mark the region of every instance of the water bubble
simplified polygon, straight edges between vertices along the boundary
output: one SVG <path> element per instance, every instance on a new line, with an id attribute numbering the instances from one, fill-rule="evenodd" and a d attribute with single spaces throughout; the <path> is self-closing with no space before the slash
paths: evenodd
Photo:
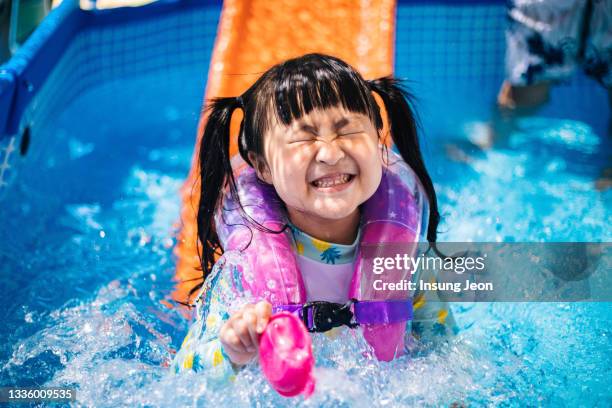
<path id="1" fill-rule="evenodd" d="M 94 151 L 95 145 L 92 143 L 83 143 L 79 141 L 79 140 L 75 138 L 71 138 L 68 142 L 69 150 L 69 157 L 73 160 L 78 159 L 89 154 Z"/>
<path id="2" fill-rule="evenodd" d="M 168 121 L 176 121 L 180 116 L 179 110 L 176 107 L 172 106 L 166 106 L 165 110 L 164 111 L 165 116 Z"/>

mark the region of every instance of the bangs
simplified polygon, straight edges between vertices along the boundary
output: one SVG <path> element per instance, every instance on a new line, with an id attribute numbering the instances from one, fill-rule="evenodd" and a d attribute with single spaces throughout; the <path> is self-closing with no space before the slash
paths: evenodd
<path id="1" fill-rule="evenodd" d="M 317 109 L 321 110 L 334 107 L 342 107 L 348 111 L 367 115 L 378 129 L 381 120 L 376 103 L 370 92 L 369 88 L 361 76 L 347 64 L 335 58 L 318 54 L 311 54 L 300 58 L 287 61 L 280 65 L 273 81 L 274 85 L 272 103 L 270 107 L 275 114 L 277 120 L 284 125 L 288 125 Z"/>
<path id="2" fill-rule="evenodd" d="M 308 54 L 301 57 L 288 60 L 273 67 L 262 75 L 243 95 L 246 101 L 244 118 L 239 137 L 239 151 L 244 160 L 249 163 L 248 152 L 263 154 L 263 137 L 276 123 L 286 127 L 313 111 L 339 107 L 351 112 L 368 116 L 376 129 L 382 129 L 383 125 L 378 105 L 372 94 L 369 84 L 349 65 L 337 58 L 321 54 Z"/>

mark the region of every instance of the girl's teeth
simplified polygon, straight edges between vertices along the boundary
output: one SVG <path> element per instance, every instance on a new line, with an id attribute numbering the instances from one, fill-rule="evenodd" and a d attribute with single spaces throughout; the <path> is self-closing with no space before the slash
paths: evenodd
<path id="1" fill-rule="evenodd" d="M 321 180 L 315 181 L 314 183 L 317 187 L 322 188 L 332 187 L 333 186 L 343 184 L 349 181 L 350 176 L 345 174 L 332 178 L 328 178 Z"/>

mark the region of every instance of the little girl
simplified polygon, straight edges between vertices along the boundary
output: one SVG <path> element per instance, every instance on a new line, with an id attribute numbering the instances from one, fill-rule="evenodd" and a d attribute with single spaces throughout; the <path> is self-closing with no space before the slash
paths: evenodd
<path id="1" fill-rule="evenodd" d="M 398 81 L 389 77 L 366 82 L 352 67 L 337 58 L 319 54 L 310 54 L 280 63 L 268 70 L 242 96 L 215 99 L 210 106 L 210 113 L 201 141 L 199 159 L 201 180 L 200 203 L 198 213 L 198 236 L 202 245 L 203 286 L 196 303 L 196 320 L 190 329 L 173 363 L 174 371 L 206 369 L 212 377 L 230 378 L 237 369 L 253 360 L 257 353 L 258 339 L 273 311 L 267 300 L 249 299 L 236 275 L 241 271 L 240 258 L 228 251 L 215 261 L 215 256 L 224 253 L 215 229 L 214 215 L 221 203 L 223 190 L 227 187 L 234 200 L 238 201 L 229 153 L 230 121 L 234 109 L 242 109 L 244 113 L 239 135 L 239 154 L 254 170 L 259 180 L 272 186 L 283 203 L 308 301 L 323 301 L 343 304 L 347 302 L 356 249 L 360 239 L 360 206 L 374 194 L 381 182 L 384 163 L 381 145 L 384 141 L 382 116 L 372 93 L 381 96 L 387 112 L 393 141 L 402 158 L 414 172 L 423 186 L 429 202 L 427 240 L 434 244 L 439 217 L 434 187 L 421 157 L 414 116 L 407 93 L 399 87 Z M 452 334 L 456 329 L 448 308 L 434 293 L 417 293 L 413 294 L 413 319 L 407 326 L 407 336 L 426 341 Z M 419 276 L 428 281 L 436 277 Z"/>

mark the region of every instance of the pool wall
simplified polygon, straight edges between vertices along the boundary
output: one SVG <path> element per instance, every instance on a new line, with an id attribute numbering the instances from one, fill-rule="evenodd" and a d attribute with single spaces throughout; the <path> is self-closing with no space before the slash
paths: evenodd
<path id="1" fill-rule="evenodd" d="M 202 98 L 221 5 L 219 1 L 201 0 L 183 1 L 177 0 L 159 1 L 145 6 L 100 10 L 80 10 L 75 0 L 67 0 L 52 12 L 10 61 L 0 68 L 0 196 L 16 178 L 20 160 L 25 160 L 30 146 L 42 142 L 42 129 L 65 109 L 74 99 L 99 85 L 146 72 L 159 73 L 159 80 L 164 81 L 164 72 L 174 67 L 187 66 L 202 72 L 197 84 L 189 83 L 194 89 L 194 97 Z M 435 135 L 452 133 L 459 123 L 489 116 L 504 70 L 504 29 L 506 21 L 505 2 L 492 0 L 438 1 L 433 2 L 399 1 L 397 9 L 396 47 L 395 71 L 398 76 L 408 78 L 412 89 L 418 98 L 425 139 L 434 139 L 424 145 L 435 143 Z M 599 134 L 604 134 L 609 114 L 605 91 L 593 81 L 580 74 L 554 89 L 552 100 L 542 111 L 541 115 L 581 120 L 591 124 Z"/>
<path id="2" fill-rule="evenodd" d="M 164 71 L 187 65 L 201 72 L 201 82 L 192 85 L 201 100 L 221 6 L 221 1 L 159 1 L 145 6 L 98 10 L 81 10 L 75 0 L 66 0 L 49 14 L 29 39 L 8 62 L 0 67 L 0 194 L 15 177 L 15 169 L 19 167 L 19 153 L 23 151 L 23 157 L 30 144 L 39 143 L 42 129 L 63 111 L 72 101 L 93 88 L 117 78 L 124 78 L 150 72 L 160 72 L 159 80 L 164 81 Z"/>

